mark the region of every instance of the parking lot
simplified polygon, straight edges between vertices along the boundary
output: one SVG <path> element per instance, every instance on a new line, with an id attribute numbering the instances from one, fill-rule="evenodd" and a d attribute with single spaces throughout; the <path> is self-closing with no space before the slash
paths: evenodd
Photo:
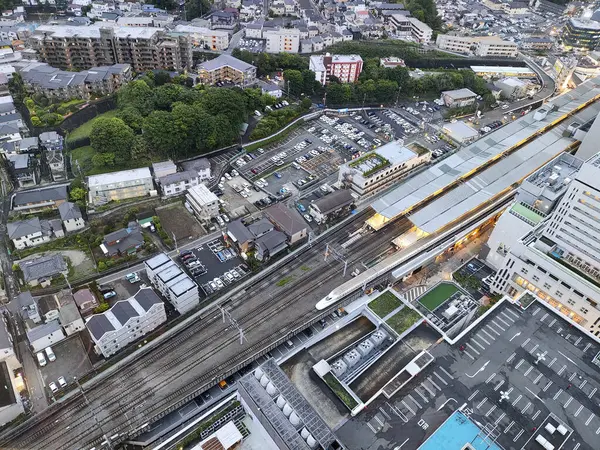
<path id="1" fill-rule="evenodd" d="M 190 249 L 194 257 L 206 271 L 194 277 L 200 288 L 200 295 L 208 296 L 238 282 L 250 273 L 250 270 L 239 256 L 234 248 L 230 246 L 228 247 L 222 239 L 216 239 L 196 248 Z"/>
<path id="2" fill-rule="evenodd" d="M 56 361 L 50 362 L 46 357 L 47 362 L 46 366 L 40 368 L 44 384 L 47 388 L 51 382 L 55 383 L 57 387 L 60 387 L 58 381 L 59 377 L 63 377 L 68 385 L 74 382 L 74 377 L 80 378 L 91 370 L 92 366 L 79 335 L 73 335 L 51 347 L 56 357 Z M 46 393 L 50 394 L 50 389 L 48 388 Z"/>
<path id="3" fill-rule="evenodd" d="M 388 400 L 380 397 L 358 416 L 351 419 L 340 428 L 339 434 L 343 442 L 352 443 L 351 448 L 377 449 L 382 441 L 390 442 L 385 448 L 393 449 L 402 444 L 402 450 L 418 448 L 452 412 L 464 405 L 461 411 L 488 432 L 491 439 L 505 449 L 541 448 L 531 441 L 542 432 L 547 439 L 563 440 L 562 447 L 571 450 L 596 449 L 600 430 L 600 368 L 593 361 L 600 350 L 600 345 L 573 327 L 545 304 L 533 302 L 524 312 L 506 301 L 490 312 L 461 342 L 451 346 L 444 342 L 429 349 L 436 360 Z M 549 418 L 564 425 L 568 431 L 567 435 L 550 435 L 544 428 Z"/>
<path id="4" fill-rule="evenodd" d="M 472 258 L 460 268 L 453 273 L 453 278 L 458 281 L 475 299 L 479 299 L 483 295 L 487 295 L 489 283 L 485 281 L 489 276 L 495 273 L 494 269 L 487 265 L 482 261 L 476 258 Z M 463 280 L 469 280 L 469 279 L 473 280 L 463 282 Z"/>

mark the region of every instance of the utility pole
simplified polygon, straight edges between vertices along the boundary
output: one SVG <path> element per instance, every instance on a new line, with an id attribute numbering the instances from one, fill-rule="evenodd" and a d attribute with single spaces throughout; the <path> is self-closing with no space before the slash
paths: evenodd
<path id="1" fill-rule="evenodd" d="M 344 265 L 343 273 L 343 277 L 345 277 L 347 269 L 348 262 L 346 258 L 337 250 L 332 246 L 331 246 L 327 243 L 324 257 L 324 261 L 326 261 L 328 256 L 331 254 L 333 258 L 340 262 L 342 262 Z"/>
<path id="2" fill-rule="evenodd" d="M 178 253 L 178 251 L 177 240 L 175 235 L 173 231 L 172 234 L 172 236 L 175 244 L 175 248 Z"/>
<path id="3" fill-rule="evenodd" d="M 238 330 L 240 339 L 240 345 L 242 345 L 244 340 L 246 339 L 244 335 L 243 331 L 241 327 L 236 320 L 232 317 L 230 312 L 222 307 L 221 305 L 217 305 L 217 306 L 220 310 L 222 314 L 223 323 L 227 322 L 226 321 L 226 317 L 228 318 L 231 325 L 232 325 Z"/>
<path id="4" fill-rule="evenodd" d="M 93 417 L 107 444 L 108 448 L 112 450 L 114 448 L 108 436 L 104 431 L 95 413 L 92 408 L 92 411 Z M 78 379 L 74 376 L 73 378 L 75 381 L 88 407 L 90 406 L 90 403 Z"/>

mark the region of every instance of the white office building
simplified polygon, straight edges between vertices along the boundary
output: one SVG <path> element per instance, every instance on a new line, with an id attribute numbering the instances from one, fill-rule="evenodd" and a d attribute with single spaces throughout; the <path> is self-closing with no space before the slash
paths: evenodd
<path id="1" fill-rule="evenodd" d="M 107 358 L 122 349 L 132 342 L 154 330 L 167 320 L 163 302 L 151 288 L 142 288 L 131 298 L 117 302 L 113 307 L 103 313 L 93 315 L 88 319 L 86 326 L 96 346 L 96 352 Z"/>
<path id="2" fill-rule="evenodd" d="M 162 253 L 144 262 L 146 273 L 153 285 L 175 308 L 180 314 L 184 314 L 190 311 L 199 305 L 199 294 L 197 285 L 166 253 Z"/>
<path id="3" fill-rule="evenodd" d="M 211 221 L 211 220 L 219 215 L 219 204 L 217 196 L 213 193 L 203 184 L 199 184 L 189 189 L 186 195 L 186 199 L 199 221 L 206 223 Z"/>
<path id="4" fill-rule="evenodd" d="M 112 201 L 144 196 L 154 192 L 154 187 L 150 170 L 146 168 L 133 169 L 91 176 L 88 177 L 89 203 L 93 205 L 101 205 Z"/>
<path id="5" fill-rule="evenodd" d="M 515 297 L 526 290 L 584 327 L 597 336 L 600 334 L 600 310 L 597 305 L 600 298 L 600 153 L 584 163 L 553 212 L 548 219 L 539 224 L 512 246 L 493 282 L 492 289 Z"/>
<path id="6" fill-rule="evenodd" d="M 280 28 L 276 29 L 270 30 L 263 32 L 263 37 L 266 42 L 266 53 L 298 53 L 299 51 L 301 35 L 300 30 L 293 28 L 289 29 L 285 28 Z"/>

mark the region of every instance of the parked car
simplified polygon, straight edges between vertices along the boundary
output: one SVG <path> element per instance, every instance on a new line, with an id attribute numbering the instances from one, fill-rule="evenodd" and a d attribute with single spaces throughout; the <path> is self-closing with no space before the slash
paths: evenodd
<path id="1" fill-rule="evenodd" d="M 53 351 L 51 347 L 46 347 L 45 349 L 45 353 L 49 361 L 52 362 L 56 360 L 56 356 Z"/>
<path id="2" fill-rule="evenodd" d="M 58 383 L 61 388 L 65 388 L 63 387 L 67 386 L 67 383 L 64 377 L 62 376 L 58 378 Z"/>
<path id="3" fill-rule="evenodd" d="M 57 392 L 58 391 L 58 387 L 57 387 L 56 383 L 52 382 L 50 382 L 48 386 L 52 392 L 53 393 Z"/>

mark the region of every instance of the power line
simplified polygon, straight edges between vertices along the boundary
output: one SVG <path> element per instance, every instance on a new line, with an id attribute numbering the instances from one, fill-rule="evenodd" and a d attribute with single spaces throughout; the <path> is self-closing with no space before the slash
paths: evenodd
<path id="1" fill-rule="evenodd" d="M 227 322 L 226 321 L 226 318 L 229 319 L 230 324 L 232 325 L 238 330 L 240 339 L 240 345 L 242 345 L 244 340 L 246 340 L 244 333 L 242 328 L 238 323 L 232 316 L 230 312 L 222 307 L 221 305 L 217 305 L 222 314 L 223 323 Z"/>

